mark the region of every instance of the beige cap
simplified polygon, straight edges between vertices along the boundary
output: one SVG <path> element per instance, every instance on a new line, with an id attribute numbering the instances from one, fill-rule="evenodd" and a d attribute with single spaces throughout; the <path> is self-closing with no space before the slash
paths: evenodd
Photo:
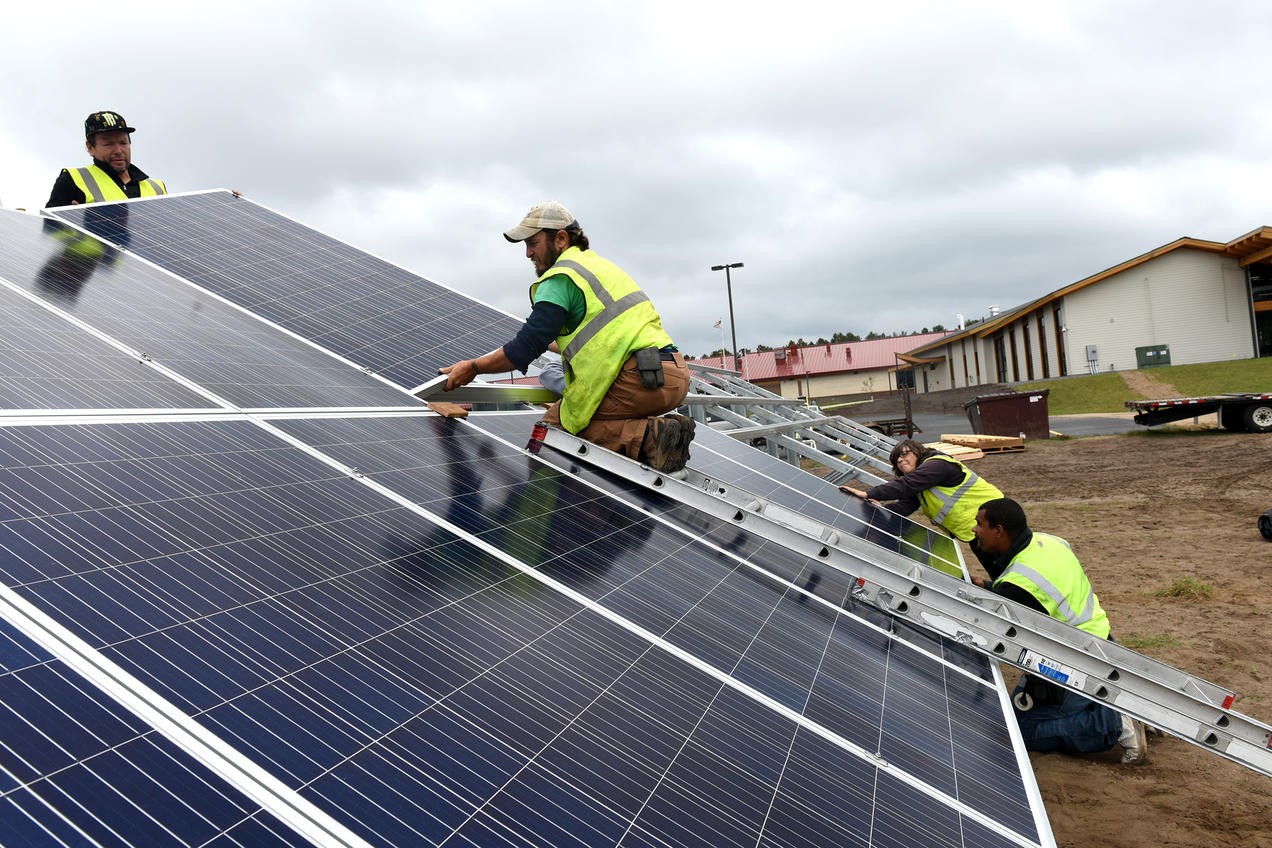
<path id="1" fill-rule="evenodd" d="M 505 231 L 504 235 L 507 240 L 514 243 L 524 241 L 543 229 L 560 230 L 577 225 L 576 219 L 565 206 L 555 200 L 534 205 L 517 227 Z"/>

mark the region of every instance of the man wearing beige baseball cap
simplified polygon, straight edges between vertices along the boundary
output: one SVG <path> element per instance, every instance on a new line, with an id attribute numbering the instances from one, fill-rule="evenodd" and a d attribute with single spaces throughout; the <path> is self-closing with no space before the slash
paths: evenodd
<path id="1" fill-rule="evenodd" d="M 516 336 L 501 347 L 473 360 L 464 360 L 438 370 L 448 376 L 446 390 L 470 383 L 479 373 L 498 373 L 518 369 L 524 373 L 534 359 L 551 348 L 562 356 L 566 384 L 562 399 L 548 408 L 543 421 L 667 473 L 682 470 L 689 457 L 688 448 L 694 433 L 694 420 L 684 415 L 664 415 L 682 404 L 689 390 L 689 371 L 647 295 L 619 267 L 591 251 L 589 241 L 577 219 L 561 203 L 550 201 L 534 205 L 519 224 L 503 233 L 507 242 L 523 242 L 538 279 L 530 286 L 531 313 Z"/>

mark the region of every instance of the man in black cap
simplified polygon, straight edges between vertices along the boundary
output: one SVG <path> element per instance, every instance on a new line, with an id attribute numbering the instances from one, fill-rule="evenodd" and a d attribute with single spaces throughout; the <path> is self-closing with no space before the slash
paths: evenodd
<path id="1" fill-rule="evenodd" d="M 150 179 L 146 173 L 131 163 L 131 147 L 130 134 L 135 131 L 118 112 L 98 111 L 89 115 L 85 122 L 85 146 L 93 160 L 92 166 L 63 169 L 56 180 L 46 207 L 54 207 L 85 203 L 121 200 L 167 194 L 167 189 L 162 181 Z"/>

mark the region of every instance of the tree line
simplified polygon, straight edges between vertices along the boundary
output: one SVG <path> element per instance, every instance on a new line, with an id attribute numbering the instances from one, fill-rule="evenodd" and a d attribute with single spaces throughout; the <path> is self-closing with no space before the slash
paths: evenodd
<path id="1" fill-rule="evenodd" d="M 852 332 L 836 332 L 830 338 L 820 337 L 814 341 L 808 341 L 803 338 L 788 340 L 785 348 L 847 343 L 865 341 L 936 332 L 944 333 L 951 331 L 941 324 L 936 324 L 931 327 L 924 327 L 920 330 L 885 333 L 870 331 L 864 337 Z M 742 348 L 738 351 L 740 356 L 752 352 L 762 352 L 776 350 L 771 346 L 759 344 L 754 349 Z M 704 354 L 701 358 L 730 356 L 732 352 L 723 347 Z M 964 326 L 977 323 L 979 319 L 968 319 Z"/>

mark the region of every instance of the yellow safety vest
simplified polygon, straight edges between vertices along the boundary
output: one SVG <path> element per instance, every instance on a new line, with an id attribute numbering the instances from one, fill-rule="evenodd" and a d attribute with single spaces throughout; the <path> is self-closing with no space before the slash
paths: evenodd
<path id="1" fill-rule="evenodd" d="M 1016 555 L 994 584 L 1009 583 L 1023 588 L 1039 601 L 1052 617 L 1066 622 L 1099 638 L 1107 638 L 1111 630 L 1107 616 L 1079 562 L 1066 540 L 1052 535 L 1034 532 L 1030 545 Z"/>
<path id="2" fill-rule="evenodd" d="M 937 524 L 947 529 L 952 535 L 965 542 L 970 542 L 974 537 L 976 515 L 981 505 L 990 500 L 1003 497 L 1003 493 L 996 487 L 984 480 L 959 461 L 947 456 L 937 454 L 927 457 L 924 462 L 935 460 L 953 463 L 964 472 L 964 479 L 959 485 L 950 487 L 933 487 L 920 493 L 919 497 L 922 511 Z"/>
<path id="3" fill-rule="evenodd" d="M 582 291 L 586 301 L 585 316 L 573 332 L 558 337 L 557 342 L 562 354 L 566 384 L 560 408 L 562 426 L 571 433 L 577 433 L 587 426 L 601 401 L 619 374 L 623 365 L 637 350 L 650 347 L 661 348 L 672 344 L 672 340 L 663 329 L 660 318 L 646 294 L 617 266 L 594 253 L 572 246 L 560 255 L 555 264 L 530 286 L 531 303 L 540 282 L 552 276 L 564 274 Z"/>
<path id="4" fill-rule="evenodd" d="M 102 169 L 95 164 L 86 167 L 66 169 L 77 187 L 84 193 L 87 203 L 109 201 L 125 200 L 129 198 L 120 186 Z M 140 196 L 145 197 L 163 195 L 167 194 L 166 185 L 161 181 L 147 178 L 139 182 Z"/>

